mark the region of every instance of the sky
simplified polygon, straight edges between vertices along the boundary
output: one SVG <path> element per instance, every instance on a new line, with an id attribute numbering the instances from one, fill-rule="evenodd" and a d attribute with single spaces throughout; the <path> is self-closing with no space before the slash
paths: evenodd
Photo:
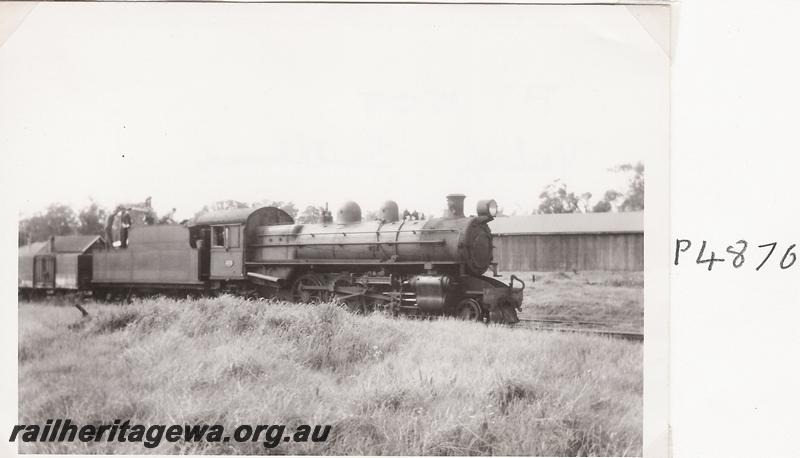
<path id="1" fill-rule="evenodd" d="M 178 217 L 188 217 L 208 202 L 230 199 L 252 202 L 265 199 L 293 201 L 300 208 L 329 202 L 332 210 L 345 200 L 358 201 L 364 212 L 377 209 L 384 200 L 393 199 L 403 208 L 440 215 L 448 193 L 466 193 L 468 213 L 478 199 L 495 198 L 506 213 L 526 213 L 537 207 L 540 190 L 557 178 L 574 190 L 601 196 L 607 188 L 625 189 L 627 177 L 607 170 L 618 164 L 640 161 L 665 152 L 668 142 L 669 58 L 625 6 L 347 5 L 111 3 L 38 3 L 0 49 L 0 150 L 20 216 L 28 216 L 55 201 L 85 207 L 90 196 L 106 208 L 150 197 L 161 214 L 176 206 Z"/>

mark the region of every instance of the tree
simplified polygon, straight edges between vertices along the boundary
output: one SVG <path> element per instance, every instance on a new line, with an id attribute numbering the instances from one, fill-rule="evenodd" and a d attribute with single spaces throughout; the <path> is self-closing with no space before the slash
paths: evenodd
<path id="1" fill-rule="evenodd" d="M 27 232 L 26 226 L 28 219 L 24 219 L 20 218 L 18 222 L 18 246 L 22 246 L 29 243 L 29 235 Z"/>
<path id="2" fill-rule="evenodd" d="M 210 209 L 217 211 L 233 209 L 237 209 L 250 208 L 245 202 L 230 199 L 226 200 L 222 200 L 212 203 Z"/>
<path id="3" fill-rule="evenodd" d="M 294 203 L 290 201 L 286 202 L 280 201 L 275 201 L 267 199 L 263 199 L 255 202 L 250 206 L 253 208 L 257 208 L 261 207 L 268 206 L 276 207 L 284 211 L 288 214 L 293 218 L 296 218 L 299 212 Z"/>
<path id="4" fill-rule="evenodd" d="M 612 190 L 607 190 L 603 198 L 595 204 L 592 208 L 592 212 L 600 213 L 607 212 L 611 212 L 613 209 L 613 205 L 621 195 L 618 191 Z"/>
<path id="5" fill-rule="evenodd" d="M 315 224 L 320 222 L 322 214 L 322 208 L 314 206 L 307 206 L 297 219 L 297 222 L 303 224 Z"/>
<path id="6" fill-rule="evenodd" d="M 377 211 L 373 210 L 372 210 L 365 212 L 362 218 L 363 221 L 373 221 L 380 220 L 381 218 L 381 214 Z"/>
<path id="7" fill-rule="evenodd" d="M 69 235 L 74 234 L 78 226 L 78 220 L 74 212 L 69 206 L 59 203 L 55 203 L 48 206 L 45 212 L 37 214 L 29 218 L 21 220 L 18 225 L 20 234 L 25 234 L 25 237 L 18 237 L 18 242 L 25 241 L 35 242 L 47 240 L 51 236 Z"/>
<path id="8" fill-rule="evenodd" d="M 633 172 L 632 176 L 629 180 L 629 186 L 624 200 L 619 207 L 619 211 L 639 211 L 644 209 L 644 166 L 640 161 L 635 164 L 623 164 L 612 169 L 617 172 Z"/>
<path id="9" fill-rule="evenodd" d="M 579 210 L 579 199 L 573 192 L 569 192 L 566 185 L 559 180 L 555 180 L 554 182 L 546 186 L 539 196 L 541 200 L 538 209 L 538 213 L 546 214 L 567 213 L 573 213 Z"/>
<path id="10" fill-rule="evenodd" d="M 592 208 L 592 212 L 597 213 L 601 213 L 610 212 L 612 211 L 612 207 L 610 202 L 605 200 L 601 200 L 596 203 Z"/>
<path id="11" fill-rule="evenodd" d="M 79 220 L 79 225 L 77 229 L 77 233 L 84 235 L 103 235 L 105 228 L 105 221 L 108 214 L 106 210 L 102 208 L 92 199 L 90 199 L 90 205 L 84 208 L 80 211 L 78 216 Z"/>
<path id="12" fill-rule="evenodd" d="M 204 205 L 201 210 L 195 213 L 194 218 L 196 218 L 212 211 L 219 211 L 232 209 L 249 208 L 247 204 L 243 202 L 230 199 L 217 201 Z"/>

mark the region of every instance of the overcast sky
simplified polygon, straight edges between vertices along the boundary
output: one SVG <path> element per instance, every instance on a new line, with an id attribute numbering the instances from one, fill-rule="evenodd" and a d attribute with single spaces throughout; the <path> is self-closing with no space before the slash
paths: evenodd
<path id="1" fill-rule="evenodd" d="M 28 215 L 55 201 L 83 207 L 91 196 L 106 207 L 151 197 L 161 213 L 175 206 L 181 218 L 216 200 L 292 200 L 299 206 L 356 200 L 364 211 L 375 210 L 384 199 L 395 199 L 402 208 L 440 214 L 446 193 L 467 193 L 469 212 L 477 199 L 492 197 L 508 212 L 531 212 L 544 185 L 559 177 L 577 192 L 591 191 L 597 198 L 609 187 L 625 189 L 624 178 L 606 171 L 609 167 L 665 153 L 668 136 L 668 57 L 626 7 L 369 5 L 39 3 L 0 49 L 0 146 L 13 175 L 20 214 Z"/>

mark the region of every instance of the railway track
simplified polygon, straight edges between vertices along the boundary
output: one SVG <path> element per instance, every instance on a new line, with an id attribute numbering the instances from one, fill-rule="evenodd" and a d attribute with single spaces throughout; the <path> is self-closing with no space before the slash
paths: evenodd
<path id="1" fill-rule="evenodd" d="M 608 323 L 585 321 L 579 321 L 550 318 L 540 318 L 536 319 L 521 319 L 517 326 L 538 330 L 586 334 L 593 335 L 597 335 L 626 340 L 644 342 L 644 334 L 639 332 L 611 329 L 612 323 Z"/>

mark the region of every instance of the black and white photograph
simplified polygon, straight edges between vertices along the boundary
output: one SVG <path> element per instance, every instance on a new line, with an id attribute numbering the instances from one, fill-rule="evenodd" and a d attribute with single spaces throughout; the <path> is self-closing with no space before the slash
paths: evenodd
<path id="1" fill-rule="evenodd" d="M 557 4 L 98 2 L 0 3 L 0 144 L 5 168 L 14 172 L 4 194 L 16 206 L 17 234 L 17 306 L 6 326 L 17 329 L 16 371 L 3 376 L 16 394 L 16 424 L 7 431 L 19 454 L 442 456 L 667 456 L 667 295 L 650 293 L 667 275 L 652 273 L 650 227 L 666 233 L 670 135 L 670 78 L 673 5 L 666 1 L 619 4 Z M 10 289 L 14 274 L 3 274 Z"/>

